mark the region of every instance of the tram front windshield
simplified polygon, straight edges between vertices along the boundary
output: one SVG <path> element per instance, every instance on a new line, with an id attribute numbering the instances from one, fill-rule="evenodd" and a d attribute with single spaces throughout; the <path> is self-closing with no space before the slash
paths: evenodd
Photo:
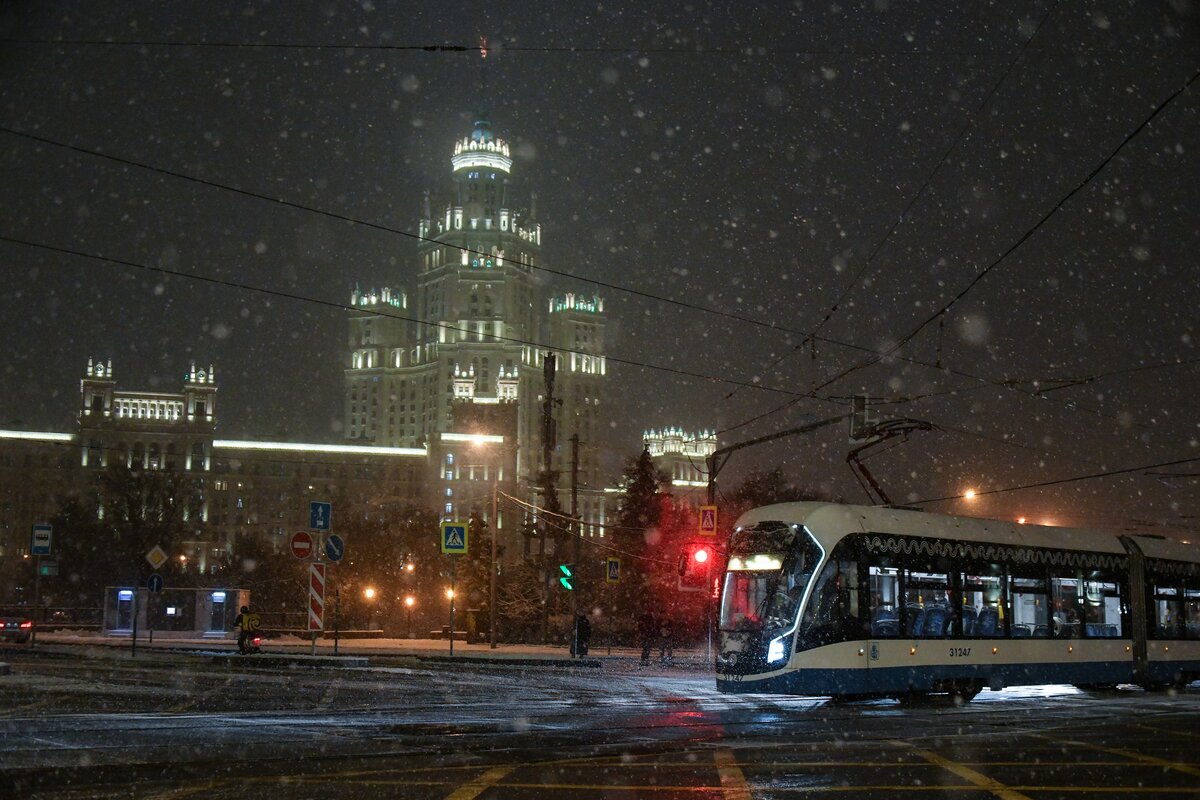
<path id="1" fill-rule="evenodd" d="M 821 550 L 803 527 L 776 522 L 767 522 L 735 532 L 731 544 L 720 613 L 720 629 L 726 632 L 764 632 L 769 638 L 795 625 L 803 593 L 821 556 Z"/>

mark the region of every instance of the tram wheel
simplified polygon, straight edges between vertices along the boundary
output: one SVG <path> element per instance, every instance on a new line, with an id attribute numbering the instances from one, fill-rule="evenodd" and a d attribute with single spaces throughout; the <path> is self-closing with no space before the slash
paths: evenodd
<path id="1" fill-rule="evenodd" d="M 972 701 L 979 693 L 982 689 L 982 682 L 976 682 L 966 681 L 957 683 L 951 687 L 949 694 L 952 702 L 956 705 L 964 705 Z"/>

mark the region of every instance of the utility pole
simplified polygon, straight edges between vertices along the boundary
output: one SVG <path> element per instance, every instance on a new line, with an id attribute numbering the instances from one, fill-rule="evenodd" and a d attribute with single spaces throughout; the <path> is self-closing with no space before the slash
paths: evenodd
<path id="1" fill-rule="evenodd" d="M 497 614 L 496 595 L 497 561 L 497 546 L 498 526 L 497 521 L 499 458 L 496 458 L 493 467 L 492 502 L 491 507 L 491 549 L 489 619 L 489 641 L 490 649 L 496 649 L 496 618 Z"/>
<path id="2" fill-rule="evenodd" d="M 577 576 L 582 577 L 582 570 L 579 563 L 580 553 L 580 541 L 582 533 L 578 513 L 578 478 L 579 456 L 579 437 L 577 433 L 571 435 L 572 453 L 571 480 L 571 529 L 573 538 L 572 545 L 572 563 Z M 578 595 L 583 585 L 580 580 L 574 591 L 570 592 L 571 602 L 571 615 L 572 625 L 576 626 L 578 611 Z"/>
<path id="3" fill-rule="evenodd" d="M 556 443 L 556 428 L 553 416 L 556 357 L 554 353 L 546 353 L 543 364 L 545 385 L 542 411 L 543 477 L 543 507 L 557 510 L 556 479 L 552 463 L 553 453 Z M 546 541 L 549 537 L 549 530 L 543 518 L 542 525 L 543 534 L 542 538 L 543 570 L 541 640 L 546 643 L 548 632 L 549 607 L 551 598 L 549 563 L 546 557 Z"/>

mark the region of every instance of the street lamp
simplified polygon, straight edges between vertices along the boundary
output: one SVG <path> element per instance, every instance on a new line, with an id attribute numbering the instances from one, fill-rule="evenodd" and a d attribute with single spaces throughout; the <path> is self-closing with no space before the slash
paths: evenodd
<path id="1" fill-rule="evenodd" d="M 406 608 L 407 616 L 408 638 L 413 639 L 412 618 L 412 610 L 415 603 L 415 599 L 413 595 L 409 595 L 404 598 L 404 604 Z"/>
<path id="2" fill-rule="evenodd" d="M 365 600 L 369 603 L 367 626 L 368 629 L 373 629 L 374 625 L 374 616 L 376 608 L 374 602 L 377 595 L 376 589 L 372 586 L 368 586 L 364 588 L 362 593 Z"/>
<path id="3" fill-rule="evenodd" d="M 491 535 L 491 558 L 489 580 L 489 649 L 496 649 L 496 618 L 497 614 L 496 599 L 497 550 L 498 528 L 497 508 L 498 502 L 498 478 L 500 469 L 499 465 L 500 457 L 495 457 L 490 465 L 492 473 L 492 488 L 490 521 Z M 478 437 L 474 442 L 474 447 L 481 447 L 490 442 L 482 437 Z"/>
<path id="4" fill-rule="evenodd" d="M 363 595 L 366 600 L 373 600 L 376 596 L 376 588 L 369 586 L 363 590 Z"/>

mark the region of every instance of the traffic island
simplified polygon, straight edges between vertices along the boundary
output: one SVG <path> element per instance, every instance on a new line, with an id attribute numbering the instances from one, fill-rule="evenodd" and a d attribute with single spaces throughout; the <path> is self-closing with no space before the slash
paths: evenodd
<path id="1" fill-rule="evenodd" d="M 215 665 L 230 667 L 247 668 L 309 667 L 316 668 L 328 667 L 337 668 L 364 668 L 368 666 L 368 658 L 363 656 L 310 655 L 283 653 L 261 653 L 246 655 L 233 652 L 208 655 L 207 660 Z"/>

